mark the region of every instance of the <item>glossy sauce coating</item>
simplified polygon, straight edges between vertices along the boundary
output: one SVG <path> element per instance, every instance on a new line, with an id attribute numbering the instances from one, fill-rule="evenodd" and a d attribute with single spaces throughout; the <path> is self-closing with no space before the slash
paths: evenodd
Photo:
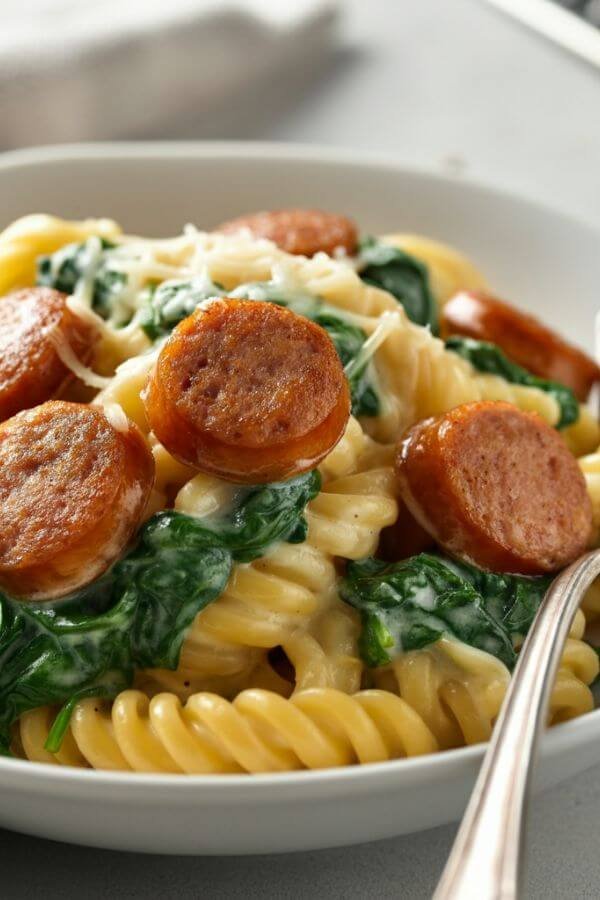
<path id="1" fill-rule="evenodd" d="M 175 458 L 200 470 L 236 482 L 256 483 L 281 480 L 311 469 L 333 448 L 343 434 L 350 410 L 349 390 L 340 360 L 327 333 L 313 322 L 270 303 L 228 299 L 212 301 L 179 324 L 163 347 L 143 397 L 149 422 L 156 436 Z"/>
<path id="2" fill-rule="evenodd" d="M 422 421 L 411 429 L 399 446 L 396 463 L 402 497 L 414 516 L 445 550 L 456 556 L 489 570 L 533 575 L 557 570 L 569 563 L 585 550 L 591 535 L 592 511 L 583 476 L 575 459 L 558 433 L 534 413 L 526 413 L 504 402 L 479 402 L 460 406 L 439 417 Z"/>
<path id="3" fill-rule="evenodd" d="M 20 410 L 33 407 L 54 396 L 72 374 L 60 359 L 55 344 L 56 339 L 65 341 L 83 364 L 90 358 L 97 335 L 93 325 L 80 319 L 67 307 L 67 295 L 46 287 L 33 287 L 14 292 L 0 298 L 0 420 L 5 420 Z"/>
<path id="4" fill-rule="evenodd" d="M 298 255 L 312 256 L 321 251 L 331 255 L 340 247 L 350 255 L 354 253 L 357 247 L 358 235 L 355 223 L 347 217 L 314 209 L 295 209 L 263 211 L 245 215 L 221 224 L 214 230 L 227 234 L 233 234 L 248 229 L 255 238 L 265 238 L 271 240 L 287 253 Z"/>
<path id="5" fill-rule="evenodd" d="M 571 388 L 581 402 L 586 399 L 594 382 L 600 381 L 600 368 L 591 358 L 533 317 L 492 296 L 479 292 L 461 292 L 452 297 L 443 308 L 441 327 L 443 336 L 460 335 L 497 344 L 509 358 L 537 376 L 559 382 Z"/>
<path id="6" fill-rule="evenodd" d="M 124 430 L 115 430 L 99 407 L 58 401 L 51 401 L 33 409 L 21 412 L 0 425 L 0 586 L 10 594 L 35 600 L 59 597 L 90 582 L 104 571 L 125 549 L 140 521 L 154 478 L 154 464 L 152 454 L 137 427 L 130 423 Z"/>

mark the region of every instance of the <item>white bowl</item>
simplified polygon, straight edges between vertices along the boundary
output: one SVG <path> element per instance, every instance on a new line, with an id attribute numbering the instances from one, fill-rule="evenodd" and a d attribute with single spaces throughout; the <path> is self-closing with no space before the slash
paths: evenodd
<path id="1" fill-rule="evenodd" d="M 599 235 L 593 228 L 542 206 L 478 185 L 404 169 L 389 160 L 371 159 L 331 150 L 273 145 L 209 144 L 96 145 L 43 149 L 5 155 L 0 161 L 0 227 L 29 212 L 44 211 L 67 217 L 111 216 L 131 232 L 163 236 L 177 233 L 187 221 L 206 228 L 244 211 L 287 206 L 316 206 L 353 215 L 364 232 L 413 231 L 453 243 L 475 260 L 499 294 L 536 313 L 590 350 L 600 279 Z M 340 769 L 257 776 L 161 776 L 76 770 L 0 758 L 0 826 L 45 837 L 106 848 L 180 854 L 233 854 L 315 849 L 385 838 L 446 823 L 460 817 L 482 757 L 483 747 L 472 747 L 409 760 Z M 544 738 L 536 787 L 551 786 L 597 762 L 600 739 L 600 710 L 551 730 Z"/>

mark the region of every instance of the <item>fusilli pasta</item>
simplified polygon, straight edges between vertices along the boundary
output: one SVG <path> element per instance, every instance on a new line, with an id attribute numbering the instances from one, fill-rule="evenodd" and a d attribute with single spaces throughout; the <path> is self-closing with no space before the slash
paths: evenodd
<path id="1" fill-rule="evenodd" d="M 74 712 L 69 737 L 56 755 L 43 749 L 52 719 L 47 709 L 38 709 L 21 717 L 20 740 L 27 759 L 69 765 L 148 772 L 196 773 L 266 772 L 370 763 L 433 752 L 465 743 L 474 744 L 488 739 L 510 676 L 502 663 L 487 654 L 444 640 L 431 648 L 401 656 L 392 669 L 399 691 L 375 688 L 351 694 L 328 687 L 299 690 L 289 698 L 257 687 L 240 691 L 232 702 L 210 692 L 192 694 L 183 705 L 175 694 L 161 693 L 150 699 L 142 691 L 125 691 L 111 704 L 93 700 L 81 701 Z M 592 649 L 573 637 L 567 643 L 551 700 L 551 721 L 562 721 L 593 709 L 593 699 L 588 685 L 598 674 L 598 658 Z"/>
<path id="2" fill-rule="evenodd" d="M 287 771 L 366 763 L 418 755 L 488 740 L 507 688 L 510 670 L 496 657 L 446 636 L 418 650 L 398 653 L 390 664 L 369 670 L 360 655 L 361 618 L 341 597 L 339 587 L 346 562 L 376 555 L 382 530 L 398 520 L 399 495 L 394 466 L 395 443 L 413 423 L 476 400 L 502 400 L 538 414 L 553 427 L 562 415 L 554 396 L 539 389 L 512 384 L 497 375 L 482 374 L 423 327 L 412 323 L 394 296 L 360 280 L 357 259 L 290 256 L 265 239 L 198 232 L 189 225 L 180 237 L 158 241 L 123 235 L 110 219 L 67 222 L 48 216 L 28 216 L 0 233 L 0 293 L 34 282 L 37 257 L 86 240 L 100 252 L 100 238 L 116 243 L 115 267 L 124 284 L 119 302 L 129 319 L 100 318 L 88 291 L 68 298 L 72 311 L 93 320 L 100 336 L 94 355 L 88 400 L 109 409 L 116 405 L 139 426 L 153 454 L 156 476 L 144 518 L 170 508 L 191 517 L 218 521 L 233 507 L 240 488 L 178 462 L 151 432 L 141 396 L 161 348 L 162 333 L 153 343 L 141 324 L 145 305 L 161 282 L 197 279 L 220 295 L 249 284 L 269 282 L 285 292 L 327 305 L 358 331 L 380 407 L 372 414 L 350 419 L 343 437 L 320 465 L 321 489 L 305 508 L 306 539 L 298 543 L 278 541 L 252 562 L 227 562 L 219 589 L 231 572 L 224 591 L 198 613 L 186 632 L 177 669 L 137 669 L 133 688 L 122 692 L 111 702 L 92 698 L 78 701 L 61 748 L 53 753 L 45 747 L 56 710 L 46 705 L 24 713 L 15 728 L 14 751 L 32 760 L 65 765 L 146 772 L 217 773 Z M 579 613 L 565 647 L 551 700 L 550 722 L 559 722 L 588 711 L 594 706 L 589 686 L 598 674 L 598 655 L 582 640 L 586 619 Z M 441 305 L 459 289 L 485 289 L 485 280 L 468 260 L 450 247 L 415 235 L 394 234 L 381 239 L 419 258 L 428 268 L 433 293 Z M 600 452 L 600 426 L 583 405 L 577 423 L 561 431 L 570 449 L 578 458 L 592 499 L 597 543 L 600 532 Z M 592 586 L 583 605 L 589 620 L 600 616 L 600 587 Z"/>

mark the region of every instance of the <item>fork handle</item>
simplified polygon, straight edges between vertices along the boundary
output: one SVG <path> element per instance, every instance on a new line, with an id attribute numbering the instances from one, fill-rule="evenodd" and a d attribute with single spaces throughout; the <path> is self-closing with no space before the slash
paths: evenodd
<path id="1" fill-rule="evenodd" d="M 525 810 L 540 732 L 546 720 L 550 695 L 566 638 L 584 592 L 600 571 L 600 550 L 595 550 L 580 558 L 557 577 L 547 592 L 521 650 L 517 664 L 470 800 L 440 881 L 433 897 L 437 900 L 511 900 L 518 896 L 522 857 Z"/>

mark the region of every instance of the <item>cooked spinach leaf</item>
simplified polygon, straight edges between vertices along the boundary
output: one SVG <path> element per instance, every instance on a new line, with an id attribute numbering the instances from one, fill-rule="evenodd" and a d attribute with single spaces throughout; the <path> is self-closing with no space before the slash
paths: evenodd
<path id="1" fill-rule="evenodd" d="M 103 238 L 93 238 L 82 243 L 75 243 L 64 246 L 53 254 L 37 257 L 37 284 L 51 287 L 68 294 L 73 294 L 80 280 L 86 276 L 90 267 L 95 262 L 95 258 L 101 255 L 103 251 L 114 248 L 114 244 Z"/>
<path id="2" fill-rule="evenodd" d="M 26 710 L 49 704 L 66 704 L 50 734 L 48 748 L 56 751 L 68 725 L 70 713 L 76 701 L 87 696 L 112 697 L 131 684 L 135 668 L 155 667 L 176 668 L 185 634 L 196 614 L 223 592 L 234 560 L 248 561 L 262 555 L 276 540 L 302 541 L 307 531 L 303 508 L 318 492 L 321 480 L 315 471 L 284 482 L 253 487 L 242 491 L 226 517 L 201 520 L 172 510 L 155 514 L 140 530 L 137 544 L 98 581 L 58 603 L 32 604 L 0 595 L 0 750 L 8 752 L 10 725 Z"/>
<path id="3" fill-rule="evenodd" d="M 359 646 L 362 658 L 370 666 L 379 666 L 390 662 L 400 653 L 421 648 L 436 641 L 445 634 L 495 656 L 512 669 L 516 660 L 515 646 L 527 631 L 550 582 L 550 578 L 534 578 L 482 572 L 474 567 L 429 554 L 421 554 L 398 563 L 389 564 L 372 558 L 349 563 L 346 575 L 340 582 L 340 596 L 361 613 L 362 629 Z"/>
<path id="4" fill-rule="evenodd" d="M 352 366 L 353 362 L 359 358 L 361 349 L 366 339 L 366 335 L 362 329 L 330 311 L 321 311 L 314 314 L 312 320 L 327 331 L 346 370 L 351 395 L 352 409 L 352 414 L 356 416 L 377 416 L 380 411 L 380 405 L 379 398 L 371 381 L 370 360 L 366 360 L 359 366 Z"/>
<path id="5" fill-rule="evenodd" d="M 384 289 L 393 295 L 403 307 L 409 319 L 422 326 L 429 326 L 433 334 L 439 334 L 437 305 L 430 288 L 427 267 L 419 260 L 400 249 L 383 243 L 371 237 L 366 237 L 361 243 L 359 249 L 359 258 L 363 266 L 360 272 L 361 279 L 371 285 Z"/>
<path id="6" fill-rule="evenodd" d="M 537 377 L 510 360 L 499 347 L 494 344 L 460 336 L 452 336 L 445 341 L 446 348 L 466 359 L 478 371 L 499 376 L 511 383 L 537 388 L 553 396 L 560 408 L 560 418 L 556 426 L 557 430 L 564 428 L 579 420 L 579 404 L 573 392 L 562 384 Z"/>
<path id="7" fill-rule="evenodd" d="M 142 306 L 140 316 L 140 325 L 152 340 L 168 335 L 178 323 L 193 313 L 203 301 L 215 296 L 224 296 L 224 290 L 222 286 L 212 282 L 208 276 L 203 275 L 187 280 L 172 280 L 164 282 L 149 294 L 146 303 Z"/>
<path id="8" fill-rule="evenodd" d="M 127 280 L 127 275 L 113 267 L 115 245 L 103 238 L 92 237 L 82 243 L 67 245 L 53 254 L 39 257 L 37 261 L 37 284 L 51 287 L 68 294 L 72 294 L 83 284 L 89 290 L 91 305 L 95 312 L 105 319 L 113 319 L 117 325 L 125 324 L 131 314 L 122 307 L 121 299 Z"/>
<path id="9" fill-rule="evenodd" d="M 96 615 L 83 612 L 64 616 L 58 604 L 39 607 L 1 597 L 2 628 L 0 632 L 0 746 L 7 749 L 10 725 L 23 711 L 40 706 L 68 701 L 70 710 L 77 700 L 87 696 L 112 696 L 131 684 L 135 667 L 154 666 L 175 668 L 186 630 L 197 613 L 222 592 L 230 572 L 231 556 L 225 549 L 204 548 L 201 543 L 194 549 L 151 545 L 154 523 L 150 522 L 142 532 L 137 571 L 131 571 L 132 567 L 119 564 L 105 583 L 108 601 L 113 603 L 106 612 Z M 53 733 L 53 747 L 59 746 L 62 733 Z M 66 729 L 68 718 L 61 725 Z M 86 606 L 82 595 L 80 605 Z"/>
<path id="10" fill-rule="evenodd" d="M 450 566 L 476 589 L 484 597 L 486 606 L 496 621 L 500 622 L 510 633 L 513 644 L 520 643 L 528 631 L 546 592 L 552 581 L 552 576 L 533 577 L 499 573 L 487 572 L 467 563 L 447 560 L 446 565 Z"/>
<path id="11" fill-rule="evenodd" d="M 317 469 L 286 481 L 254 486 L 242 489 L 233 509 L 223 518 L 194 519 L 184 514 L 173 511 L 165 511 L 157 514 L 152 521 L 164 522 L 168 532 L 174 534 L 174 546 L 181 542 L 185 546 L 187 533 L 191 528 L 195 540 L 201 540 L 205 547 L 225 547 L 236 561 L 247 562 L 264 555 L 268 547 L 279 540 L 297 544 L 305 540 L 307 525 L 303 512 L 307 504 L 320 491 L 320 475 Z"/>

